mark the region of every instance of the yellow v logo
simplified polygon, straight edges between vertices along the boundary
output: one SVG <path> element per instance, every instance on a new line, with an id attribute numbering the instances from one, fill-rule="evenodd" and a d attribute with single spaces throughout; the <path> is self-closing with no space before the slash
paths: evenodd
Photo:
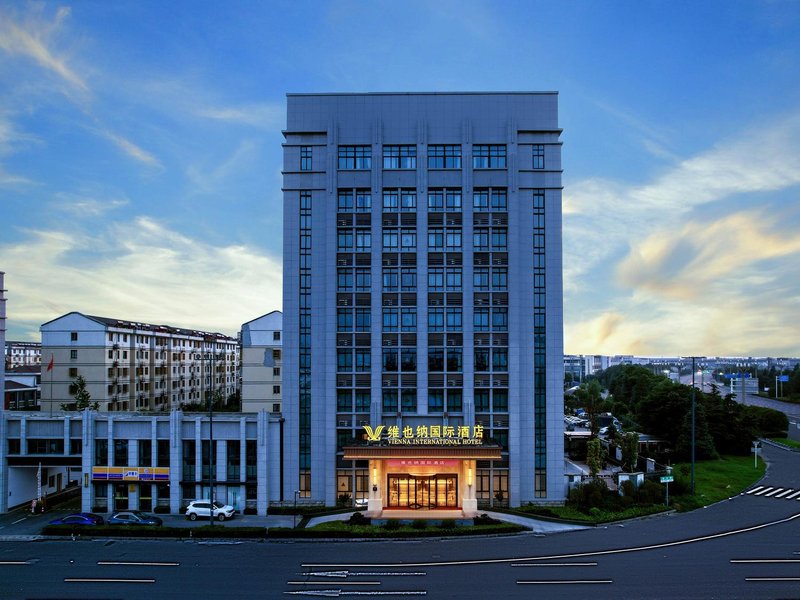
<path id="1" fill-rule="evenodd" d="M 381 425 L 377 426 L 374 432 L 370 425 L 363 425 L 368 437 L 368 441 L 380 441 L 380 437 L 381 433 L 385 426 Z"/>

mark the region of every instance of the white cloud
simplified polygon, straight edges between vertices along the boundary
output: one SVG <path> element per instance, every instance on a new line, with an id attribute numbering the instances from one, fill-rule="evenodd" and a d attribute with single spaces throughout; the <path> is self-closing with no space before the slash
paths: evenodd
<path id="1" fill-rule="evenodd" d="M 50 22 L 37 10 L 29 11 L 26 19 L 20 20 L 8 10 L 0 11 L 0 48 L 11 54 L 18 54 L 31 59 L 47 71 L 54 74 L 71 88 L 88 94 L 89 88 L 84 79 L 69 63 L 69 58 L 66 53 L 59 54 L 54 42 L 70 12 L 69 7 L 60 7 Z"/>
<path id="2" fill-rule="evenodd" d="M 106 213 L 128 205 L 129 201 L 125 198 L 97 198 L 85 195 L 65 193 L 60 193 L 56 195 L 56 200 L 52 206 L 57 210 L 69 213 L 77 217 L 96 217 L 104 215 Z"/>
<path id="3" fill-rule="evenodd" d="M 148 166 L 160 169 L 163 168 L 159 160 L 152 154 L 148 152 L 124 137 L 107 129 L 102 129 L 98 132 L 111 141 L 128 156 Z"/>
<path id="4" fill-rule="evenodd" d="M 227 107 L 203 107 L 196 110 L 197 115 L 204 118 L 247 125 L 265 129 L 273 129 L 281 127 L 285 122 L 285 107 L 281 104 L 257 103 Z"/>
<path id="5" fill-rule="evenodd" d="M 235 334 L 241 324 L 259 315 L 281 307 L 282 281 L 280 260 L 255 249 L 240 245 L 214 246 L 181 234 L 148 217 L 140 217 L 132 221 L 113 224 L 98 232 L 29 230 L 25 241 L 0 246 L 0 265 L 25 265 L 20 271 L 6 268 L 9 328 L 13 330 L 29 330 L 55 317 L 73 310 L 91 314 Z"/>

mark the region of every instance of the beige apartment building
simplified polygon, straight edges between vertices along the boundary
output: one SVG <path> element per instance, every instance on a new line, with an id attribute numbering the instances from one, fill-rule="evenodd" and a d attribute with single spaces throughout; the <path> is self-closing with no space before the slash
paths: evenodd
<path id="1" fill-rule="evenodd" d="M 38 366 L 41 361 L 41 344 L 36 342 L 12 341 L 5 341 L 5 365 L 7 370 L 23 366 Z"/>
<path id="2" fill-rule="evenodd" d="M 237 391 L 239 379 L 239 346 L 237 340 L 223 334 L 86 315 L 78 312 L 71 312 L 42 325 L 42 368 L 41 401 L 42 411 L 60 410 L 62 404 L 74 403 L 75 381 L 79 374 L 85 379 L 92 402 L 98 401 L 100 410 L 117 411 L 166 411 L 194 404 L 205 405 L 207 394 L 219 394 L 226 400 Z"/>
<path id="3" fill-rule="evenodd" d="M 242 412 L 258 412 L 264 410 L 271 413 L 281 413 L 282 385 L 282 312 L 273 311 L 242 325 L 240 333 L 242 386 L 241 385 Z"/>

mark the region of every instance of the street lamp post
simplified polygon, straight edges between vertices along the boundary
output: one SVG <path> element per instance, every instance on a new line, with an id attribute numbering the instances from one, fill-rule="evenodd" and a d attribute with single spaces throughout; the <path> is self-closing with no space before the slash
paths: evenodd
<path id="1" fill-rule="evenodd" d="M 206 393 L 206 398 L 208 406 L 209 418 L 209 484 L 210 506 L 210 525 L 213 526 L 214 518 L 214 498 L 215 476 L 215 459 L 213 429 L 213 404 L 214 388 L 213 383 L 215 361 L 218 356 L 214 353 L 207 353 L 203 357 L 205 362 L 211 365 L 209 372 L 209 381 Z"/>
<path id="2" fill-rule="evenodd" d="M 696 437 L 695 433 L 696 411 L 696 389 L 695 385 L 696 367 L 695 362 L 697 358 L 701 358 L 703 357 L 691 356 L 692 364 L 692 393 L 691 416 L 691 492 L 693 496 L 695 492 L 695 455 Z"/>

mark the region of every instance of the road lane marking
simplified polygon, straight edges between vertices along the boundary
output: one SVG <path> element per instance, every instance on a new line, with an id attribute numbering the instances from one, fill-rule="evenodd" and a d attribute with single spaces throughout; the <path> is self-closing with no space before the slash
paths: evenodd
<path id="1" fill-rule="evenodd" d="M 465 565 L 513 563 L 523 561 L 536 561 L 578 558 L 637 552 L 673 547 L 733 536 L 791 522 L 800 518 L 800 513 L 788 517 L 740 529 L 686 539 L 642 546 L 556 555 L 489 559 L 479 559 L 456 561 L 445 561 L 410 563 L 368 563 L 346 564 L 314 563 L 304 563 L 300 565 L 305 568 L 406 568 Z"/>
<path id="2" fill-rule="evenodd" d="M 112 578 L 65 578 L 63 582 L 70 583 L 155 583 L 155 579 L 134 579 Z"/>
<path id="3" fill-rule="evenodd" d="M 770 497 L 779 492 L 783 491 L 785 489 L 783 488 L 778 488 L 764 495 L 764 497 Z"/>
<path id="4" fill-rule="evenodd" d="M 758 486 L 754 488 L 751 488 L 753 489 L 747 491 L 746 494 L 752 494 L 760 490 L 764 489 L 764 486 Z"/>
<path id="5" fill-rule="evenodd" d="M 178 562 L 145 562 L 123 561 L 97 561 L 97 565 L 106 566 L 112 565 L 113 566 L 178 566 L 181 564 Z"/>
<path id="6" fill-rule="evenodd" d="M 800 559 L 731 559 L 730 562 L 733 563 L 800 563 Z"/>
<path id="7" fill-rule="evenodd" d="M 744 579 L 746 581 L 761 582 L 779 582 L 800 581 L 800 577 L 749 577 Z"/>
<path id="8" fill-rule="evenodd" d="M 401 572 L 395 571 L 391 572 L 353 572 L 345 570 L 341 570 L 337 571 L 311 572 L 299 573 L 296 575 L 319 577 L 339 578 L 371 576 L 375 577 L 386 576 L 425 576 L 426 572 Z"/>
<path id="9" fill-rule="evenodd" d="M 785 491 L 775 495 L 775 498 L 781 498 L 784 496 L 785 496 L 793 491 L 793 489 L 788 489 Z"/>
<path id="10" fill-rule="evenodd" d="M 0 565 L 6 565 L 10 566 L 17 565 L 29 565 L 31 561 L 0 561 Z"/>
<path id="11" fill-rule="evenodd" d="M 24 517 L 22 518 L 17 520 L 11 523 L 13 525 L 17 524 L 26 520 L 27 518 L 28 517 Z"/>
<path id="12" fill-rule="evenodd" d="M 368 585 L 381 585 L 381 581 L 360 581 L 358 582 L 337 582 L 334 584 L 338 586 L 349 585 L 355 586 Z M 287 584 L 290 585 L 323 585 L 330 586 L 333 582 L 323 581 L 318 581 L 314 582 L 308 581 L 288 581 Z"/>
<path id="13" fill-rule="evenodd" d="M 354 590 L 348 591 L 337 589 L 327 589 L 325 590 L 308 590 L 286 591 L 283 594 L 292 595 L 317 596 L 337 598 L 343 596 L 423 596 L 427 595 L 427 591 L 380 591 L 376 590 L 360 591 Z"/>
<path id="14" fill-rule="evenodd" d="M 597 566 L 598 562 L 574 562 L 572 563 L 512 563 L 511 566 L 514 567 L 578 567 Z"/>
<path id="15" fill-rule="evenodd" d="M 773 487 L 767 487 L 758 492 L 752 495 L 759 496 L 765 493 L 774 489 Z"/>
<path id="16" fill-rule="evenodd" d="M 516 583 L 522 585 L 528 584 L 535 585 L 560 584 L 612 584 L 613 580 L 607 580 L 529 580 L 531 581 L 523 580 L 517 580 Z"/>
<path id="17" fill-rule="evenodd" d="M 798 490 L 785 498 L 785 499 L 790 500 L 799 495 L 800 495 L 800 490 Z"/>

